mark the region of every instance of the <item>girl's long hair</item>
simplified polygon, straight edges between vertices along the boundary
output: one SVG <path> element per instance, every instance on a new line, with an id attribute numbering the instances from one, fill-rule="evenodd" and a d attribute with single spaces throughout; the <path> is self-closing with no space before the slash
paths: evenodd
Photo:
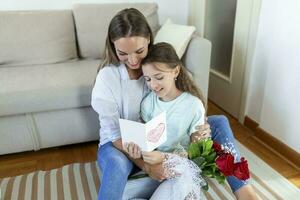
<path id="1" fill-rule="evenodd" d="M 176 86 L 179 90 L 183 92 L 187 92 L 199 98 L 202 102 L 205 107 L 206 107 L 206 102 L 200 89 L 199 89 L 191 78 L 191 77 L 188 73 L 187 69 L 183 66 L 182 62 L 177 55 L 176 51 L 175 50 L 170 44 L 163 42 L 154 45 L 150 48 L 148 53 L 146 57 L 143 59 L 141 64 L 143 65 L 151 63 L 163 63 L 167 65 L 170 69 L 174 69 L 178 66 L 180 67 L 180 71 L 175 82 Z"/>
<path id="2" fill-rule="evenodd" d="M 120 11 L 114 16 L 110 22 L 106 39 L 105 52 L 104 59 L 103 63 L 99 67 L 98 71 L 105 66 L 111 64 L 118 65 L 119 62 L 113 42 L 119 39 L 124 37 L 139 36 L 144 37 L 150 39 L 149 48 L 153 45 L 153 34 L 151 29 L 144 15 L 138 10 L 134 8 L 127 8 Z"/>

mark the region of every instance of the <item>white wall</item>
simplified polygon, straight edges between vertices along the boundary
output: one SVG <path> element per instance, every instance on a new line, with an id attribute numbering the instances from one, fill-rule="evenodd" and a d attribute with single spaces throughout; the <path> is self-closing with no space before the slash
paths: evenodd
<path id="1" fill-rule="evenodd" d="M 246 115 L 258 122 L 260 127 L 295 150 L 300 153 L 300 131 L 299 127 L 300 121 L 300 29 L 300 17 L 299 13 L 300 7 L 300 1 L 296 0 L 280 1 L 282 0 L 263 0 L 262 4 L 255 51 L 251 69 L 246 111 Z"/>
<path id="2" fill-rule="evenodd" d="M 280 1 L 282 0 L 262 0 L 261 11 L 256 43 L 249 78 L 250 76 L 246 106 L 246 115 L 258 122 L 261 128 L 268 132 L 300 153 L 300 131 L 297 125 L 300 121 L 300 83 L 300 15 L 297 13 L 300 9 L 300 1 L 296 0 Z M 0 0 L 0 10 L 24 10 L 47 9 L 70 9 L 74 3 L 105 3 L 128 2 L 157 2 L 159 6 L 159 10 L 160 22 L 163 23 L 169 16 L 175 23 L 187 24 L 191 16 L 189 16 L 189 3 L 194 2 L 190 0 Z M 192 15 L 200 15 L 196 9 Z M 196 6 L 195 2 L 190 5 Z"/>
<path id="3" fill-rule="evenodd" d="M 160 19 L 160 23 L 162 23 L 169 17 L 175 22 L 181 24 L 188 24 L 188 18 L 189 0 L 0 0 L 0 10 L 25 10 L 48 9 L 68 9 L 72 8 L 72 5 L 78 3 L 107 3 L 128 2 L 132 3 L 139 2 L 156 2 L 159 7 L 159 11 L 158 11 Z"/>

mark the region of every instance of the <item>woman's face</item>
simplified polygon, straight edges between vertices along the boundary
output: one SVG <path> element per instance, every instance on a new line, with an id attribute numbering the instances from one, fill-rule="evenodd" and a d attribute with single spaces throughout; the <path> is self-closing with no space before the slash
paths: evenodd
<path id="1" fill-rule="evenodd" d="M 148 46 L 151 40 L 144 37 L 138 36 L 133 36 L 131 37 L 124 37 L 117 40 L 113 42 L 115 47 L 117 56 L 120 61 L 126 64 L 126 66 L 130 68 L 131 69 L 138 69 L 140 68 L 142 59 L 145 58 L 148 52 Z"/>
<path id="2" fill-rule="evenodd" d="M 173 68 L 175 69 L 171 69 L 166 65 L 168 64 L 160 63 L 150 63 L 142 66 L 142 69 L 144 77 L 148 86 L 152 91 L 156 93 L 156 95 L 162 99 L 162 100 L 167 101 L 171 100 L 175 98 L 178 90 L 176 87 L 175 82 L 175 78 L 178 76 L 179 72 L 179 67 Z"/>

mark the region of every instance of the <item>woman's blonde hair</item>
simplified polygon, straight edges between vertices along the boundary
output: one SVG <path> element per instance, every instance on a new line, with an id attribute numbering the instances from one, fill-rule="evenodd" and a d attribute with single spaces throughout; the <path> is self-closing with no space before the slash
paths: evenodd
<path id="1" fill-rule="evenodd" d="M 98 71 L 105 66 L 111 64 L 118 65 L 119 62 L 113 42 L 119 39 L 124 37 L 139 36 L 144 37 L 150 39 L 149 48 L 153 45 L 153 36 L 152 31 L 144 15 L 138 10 L 134 8 L 127 8 L 120 11 L 114 16 L 110 22 L 107 35 L 106 42 L 105 50 L 104 61 L 99 67 Z"/>
<path id="2" fill-rule="evenodd" d="M 178 65 L 180 69 L 176 82 L 175 80 L 176 87 L 183 92 L 187 92 L 199 98 L 202 102 L 205 107 L 206 107 L 206 103 L 202 93 L 201 91 L 196 85 L 193 81 L 188 73 L 187 69 L 183 66 L 182 62 L 177 55 L 176 51 L 175 50 L 170 44 L 163 42 L 154 45 L 150 48 L 148 53 L 146 57 L 143 59 L 141 64 L 143 65 L 151 63 L 163 63 L 167 65 L 170 69 L 175 69 Z"/>

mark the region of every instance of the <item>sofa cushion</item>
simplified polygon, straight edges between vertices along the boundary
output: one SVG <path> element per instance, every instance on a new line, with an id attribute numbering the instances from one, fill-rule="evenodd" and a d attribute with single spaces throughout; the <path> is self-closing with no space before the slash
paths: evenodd
<path id="1" fill-rule="evenodd" d="M 152 31 L 156 32 L 158 30 L 159 26 L 157 10 L 158 8 L 157 4 L 153 3 L 137 3 L 133 4 L 125 3 L 119 3 L 117 4 L 78 4 L 74 6 L 73 10 L 76 28 L 76 31 L 79 49 L 79 53 L 80 57 L 87 58 L 92 58 L 96 59 L 103 58 L 105 46 L 105 42 L 109 23 L 110 21 L 117 12 L 123 9 L 132 7 L 136 8 L 142 12 L 145 16 L 152 30 Z"/>
<path id="2" fill-rule="evenodd" d="M 65 109 L 78 107 L 89 106 L 91 101 L 90 97 L 100 60 L 86 60 L 84 61 L 78 61 L 56 64 L 15 67 L 4 67 L 0 68 L 0 116 L 28 113 L 60 109 Z"/>
<path id="3" fill-rule="evenodd" d="M 154 42 L 155 44 L 159 42 L 166 42 L 172 45 L 174 48 L 179 58 L 182 58 L 183 54 L 184 54 L 189 43 L 195 30 L 195 26 L 188 26 L 186 25 L 174 24 L 169 18 L 162 26 L 158 31 L 155 37 Z"/>
<path id="4" fill-rule="evenodd" d="M 62 10 L 60 11 L 0 11 L 0 45 L 1 49 L 0 54 L 0 66 L 15 66 L 19 65 L 42 64 L 56 63 L 72 59 L 77 57 L 74 22 L 71 10 Z"/>

